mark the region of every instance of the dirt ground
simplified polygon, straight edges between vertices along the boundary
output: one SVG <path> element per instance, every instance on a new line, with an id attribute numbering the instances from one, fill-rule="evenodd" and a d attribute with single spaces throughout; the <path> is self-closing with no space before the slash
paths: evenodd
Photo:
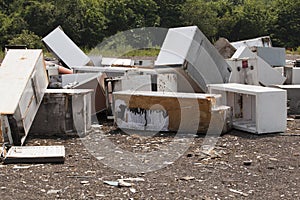
<path id="1" fill-rule="evenodd" d="M 194 138 L 187 151 L 176 160 L 165 167 L 151 172 L 129 173 L 104 164 L 101 159 L 114 159 L 108 155 L 97 159 L 85 145 L 87 137 L 98 138 L 104 137 L 122 149 L 133 152 L 142 152 L 157 151 L 172 140 L 176 140 L 172 134 L 164 135 L 149 136 L 134 134 L 126 134 L 108 124 L 93 129 L 88 136 L 82 138 L 31 137 L 27 139 L 26 145 L 64 145 L 66 150 L 66 156 L 64 164 L 18 164 L 0 165 L 0 199 L 300 199 L 300 120 L 289 119 L 288 124 L 288 129 L 285 134 L 255 135 L 234 130 L 218 138 L 217 144 L 211 154 L 202 153 L 200 149 L 204 139 L 204 135 Z M 123 178 L 140 178 L 125 182 L 132 183 L 131 187 L 110 186 L 103 181 L 116 181 Z M 121 153 L 116 151 L 115 154 Z"/>
<path id="2" fill-rule="evenodd" d="M 215 148 L 208 153 L 204 153 L 201 148 L 206 136 L 201 135 L 192 139 L 187 150 L 172 162 L 167 162 L 158 169 L 148 172 L 126 172 L 106 163 L 114 163 L 115 159 L 130 159 L 117 149 L 113 154 L 96 155 L 86 144 L 91 142 L 97 146 L 98 139 L 104 138 L 124 151 L 138 153 L 158 152 L 171 142 L 184 140 L 186 138 L 176 138 L 171 134 L 154 135 L 146 136 L 141 133 L 127 134 L 113 127 L 111 123 L 106 123 L 101 127 L 93 128 L 89 135 L 83 138 L 39 137 L 28 137 L 26 146 L 41 145 L 64 145 L 66 151 L 65 164 L 13 164 L 5 165 L 0 163 L 0 199 L 202 199 L 206 200 L 219 199 L 300 199 L 300 119 L 288 119 L 288 128 L 285 134 L 254 135 L 234 130 L 219 137 Z M 112 185 L 119 179 L 136 178 L 125 182 L 131 184 L 131 187 L 109 185 L 104 182 L 110 180 Z M 106 146 L 99 142 L 98 149 L 105 151 Z M 171 155 L 164 154 L 158 157 L 163 158 Z M 176 154 L 176 149 L 168 153 Z"/>

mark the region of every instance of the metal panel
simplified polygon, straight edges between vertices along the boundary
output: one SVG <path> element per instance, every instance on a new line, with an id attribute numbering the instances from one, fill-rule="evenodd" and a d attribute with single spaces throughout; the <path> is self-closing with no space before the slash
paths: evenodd
<path id="1" fill-rule="evenodd" d="M 285 48 L 269 47 L 256 47 L 255 50 L 256 54 L 269 64 L 269 65 L 274 66 L 285 66 L 286 62 L 286 55 Z"/>
<path id="2" fill-rule="evenodd" d="M 224 83 L 228 82 L 231 70 L 230 67 L 216 49 L 209 41 L 205 36 L 195 25 L 191 27 L 187 27 L 175 28 L 169 29 L 168 33 L 162 47 L 157 59 L 155 63 L 155 68 L 181 67 L 190 78 L 200 87 L 202 91 L 206 91 L 206 84 L 217 83 Z"/>
<path id="3" fill-rule="evenodd" d="M 89 57 L 69 38 L 63 31 L 61 27 L 58 27 L 55 29 L 45 37 L 42 40 L 49 50 L 60 60 L 68 67 L 70 68 L 73 66 L 80 66 L 87 65 L 91 61 Z"/>
<path id="4" fill-rule="evenodd" d="M 258 76 L 258 80 L 260 83 L 261 84 L 265 86 L 276 85 L 280 85 L 284 83 L 286 79 L 286 78 L 282 76 L 279 72 L 275 70 L 267 63 L 261 58 L 254 53 L 247 47 L 242 47 L 238 49 L 232 57 L 232 58 L 236 59 L 237 58 L 243 59 L 244 58 L 256 58 L 257 60 Z"/>

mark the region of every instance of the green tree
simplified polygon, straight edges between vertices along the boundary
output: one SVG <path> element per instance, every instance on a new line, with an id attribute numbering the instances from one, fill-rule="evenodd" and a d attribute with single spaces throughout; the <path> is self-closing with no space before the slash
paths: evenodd
<path id="1" fill-rule="evenodd" d="M 267 29 L 267 23 L 269 19 L 269 15 L 266 8 L 265 4 L 260 0 L 245 0 L 244 5 L 236 7 L 236 21 L 235 25 L 232 30 L 231 35 L 232 39 L 238 40 L 251 38 L 261 36 L 268 34 Z"/>
<path id="2" fill-rule="evenodd" d="M 264 0 L 243 0 L 241 1 L 225 0 L 214 1 L 214 6 L 213 7 L 217 13 L 218 23 L 218 31 L 215 37 L 225 37 L 232 41 L 241 40 L 261 36 L 268 35 L 268 22 L 271 18 L 270 14 L 268 11 L 269 7 Z"/>
<path id="3" fill-rule="evenodd" d="M 270 26 L 270 30 L 273 41 L 275 45 L 280 46 L 288 47 L 292 48 L 296 48 L 300 46 L 300 11 L 299 13 L 300 5 L 300 0 L 295 0 L 291 1 L 287 0 L 275 0 L 273 6 L 272 15 L 273 13 L 274 18 L 271 25 Z"/>
<path id="4" fill-rule="evenodd" d="M 163 27 L 167 28 L 181 26 L 184 24 L 184 21 L 182 17 L 182 14 L 184 14 L 184 12 L 182 12 L 182 10 L 186 1 L 187 0 L 155 0 L 155 1 L 158 6 L 158 14 L 160 18 L 160 26 Z"/>
<path id="5" fill-rule="evenodd" d="M 218 25 L 217 14 L 218 14 L 213 8 L 213 3 L 204 1 L 205 0 L 187 0 L 182 10 L 183 20 L 185 21 L 185 25 L 194 25 L 198 26 L 201 31 L 209 38 L 213 38 L 216 34 L 218 30 Z"/>
<path id="6" fill-rule="evenodd" d="M 12 39 L 7 42 L 11 45 L 25 45 L 30 49 L 42 49 L 43 47 L 43 45 L 41 41 L 41 37 L 40 37 L 36 35 L 32 32 L 27 30 L 23 30 L 22 33 L 21 33 L 17 35 Z"/>
<path id="7" fill-rule="evenodd" d="M 106 36 L 112 35 L 120 31 L 123 31 L 135 28 L 144 27 L 150 27 L 159 25 L 159 17 L 157 14 L 158 7 L 156 3 L 152 0 L 138 0 L 134 1 L 130 0 L 115 0 L 113 1 L 109 0 L 105 0 L 104 6 L 105 8 L 105 15 L 108 21 L 107 26 Z"/>
<path id="8" fill-rule="evenodd" d="M 24 19 L 27 23 L 30 30 L 36 34 L 40 36 L 44 36 L 52 30 L 57 26 L 58 26 L 57 19 L 58 15 L 57 11 L 57 7 L 50 1 L 31 0 L 27 2 L 23 3 L 23 8 L 20 12 Z"/>
<path id="9" fill-rule="evenodd" d="M 7 45 L 8 40 L 9 40 L 13 38 L 23 30 L 27 28 L 27 24 L 23 19 L 18 13 L 13 13 L 9 15 L 7 15 L 3 13 L 0 11 L 0 44 L 2 48 L 3 48 L 6 43 Z"/>
<path id="10" fill-rule="evenodd" d="M 62 26 L 62 27 L 69 37 L 76 42 L 79 46 L 86 47 L 90 48 L 94 46 L 102 40 L 104 36 L 104 31 L 106 28 L 106 19 L 104 15 L 103 6 L 103 2 L 94 0 L 66 0 L 62 1 L 55 1 L 55 5 L 58 10 L 58 14 L 56 19 L 56 23 Z"/>

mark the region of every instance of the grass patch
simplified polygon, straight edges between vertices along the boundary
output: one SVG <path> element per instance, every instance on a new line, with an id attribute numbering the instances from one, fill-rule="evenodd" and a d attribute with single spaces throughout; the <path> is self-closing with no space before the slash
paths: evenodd
<path id="1" fill-rule="evenodd" d="M 152 48 L 148 48 L 150 49 L 141 49 L 135 50 L 137 49 L 128 52 L 123 56 L 130 57 L 144 57 L 142 56 L 151 57 L 155 57 L 159 54 L 160 50 L 161 49 Z"/>
<path id="2" fill-rule="evenodd" d="M 104 48 L 106 47 L 99 49 L 100 48 L 95 48 L 89 51 L 90 52 L 86 51 L 88 55 L 101 55 L 104 57 L 155 57 L 159 54 L 160 50 L 160 48 L 152 47 L 151 48 L 135 49 L 128 45 L 129 46 L 124 45 L 120 45 L 115 48 Z"/>
<path id="3" fill-rule="evenodd" d="M 5 55 L 4 51 L 0 51 L 0 62 L 2 62 L 2 60 L 3 60 Z"/>
<path id="4" fill-rule="evenodd" d="M 295 55 L 300 55 L 300 45 L 298 48 L 290 50 L 286 50 L 287 55 L 288 54 Z"/>

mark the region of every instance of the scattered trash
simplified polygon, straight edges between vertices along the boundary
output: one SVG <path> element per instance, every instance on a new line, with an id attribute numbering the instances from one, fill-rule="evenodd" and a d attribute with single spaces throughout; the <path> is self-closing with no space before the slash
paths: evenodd
<path id="1" fill-rule="evenodd" d="M 239 194 L 243 196 L 247 197 L 250 195 L 248 194 L 240 191 L 238 190 L 230 189 L 228 190 L 234 193 Z"/>
<path id="2" fill-rule="evenodd" d="M 56 190 L 50 189 L 52 190 L 48 190 L 47 193 L 48 194 L 57 194 L 62 192 L 62 190 Z"/>
<path id="3" fill-rule="evenodd" d="M 97 57 L 90 58 L 58 27 L 41 40 L 58 60 L 43 61 L 42 50 L 8 50 L 0 68 L 0 92 L 10 98 L 0 98 L 0 142 L 4 144 L 0 152 L 4 164 L 17 163 L 18 165 L 0 165 L 2 170 L 15 169 L 11 172 L 31 172 L 34 165 L 22 165 L 22 163 L 63 163 L 65 159 L 65 146 L 22 146 L 28 134 L 38 134 L 42 136 L 57 136 L 60 132 L 64 136 L 85 136 L 88 132 L 103 133 L 114 128 L 107 128 L 106 121 L 99 125 L 99 119 L 106 115 L 106 119 L 113 119 L 117 127 L 136 131 L 169 132 L 175 131 L 205 133 L 210 128 L 217 133 L 229 132 L 232 128 L 257 134 L 274 133 L 280 132 L 280 136 L 300 136 L 297 120 L 300 115 L 300 94 L 300 60 L 286 60 L 285 49 L 273 47 L 269 36 L 230 43 L 226 38 L 219 38 L 214 47 L 200 30 L 196 26 L 170 28 L 156 61 Z M 217 167 L 236 169 L 226 160 L 226 152 L 222 149 L 232 146 L 242 148 L 241 143 L 237 141 L 220 147 L 201 149 L 188 153 L 184 159 L 189 160 L 197 170 L 211 172 L 215 166 L 211 163 L 218 163 Z M 144 182 L 145 178 L 122 178 L 115 181 L 103 181 L 103 183 L 115 187 L 124 187 L 123 194 L 130 195 L 137 193 L 136 182 Z M 134 151 L 147 150 L 158 149 L 160 144 L 167 144 L 168 139 L 148 142 L 144 146 L 139 135 L 126 135 L 126 139 L 133 138 L 140 141 L 129 144 Z M 66 177 L 83 186 L 89 186 L 97 171 L 84 171 L 84 175 L 78 175 L 75 169 Z M 249 159 L 245 152 L 239 151 L 241 155 L 235 155 L 236 160 L 246 166 L 251 166 L 255 161 Z M 266 157 L 269 162 L 265 167 L 271 175 L 280 158 Z M 178 178 L 175 174 L 176 180 L 190 181 L 190 183 L 207 181 L 205 177 L 198 179 L 190 175 Z M 38 188 L 40 192 L 57 196 L 65 190 L 45 189 Z M 230 192 L 247 197 L 255 191 L 252 190 L 246 193 L 239 190 L 229 189 Z M 106 197 L 100 193 L 86 194 L 82 193 L 82 198 Z M 239 181 L 235 179 L 221 181 L 232 186 Z M 75 160 L 93 158 L 77 153 Z M 295 165 L 289 163 L 287 170 L 297 170 Z M 115 154 L 125 156 L 124 151 L 114 150 Z M 253 156 L 262 162 L 265 155 Z M 99 155 L 98 160 L 111 159 Z M 275 145 L 279 150 L 283 150 L 283 145 Z M 167 160 L 162 165 L 175 164 Z M 74 164 L 62 167 L 74 169 Z M 287 129 L 287 122 L 295 127 Z M 300 156 L 293 150 L 292 156 Z M 191 188 L 195 187 L 194 183 L 187 185 Z M 42 145 L 37 140 L 33 145 Z M 249 171 L 248 175 L 259 176 Z M 7 190 L 8 186 L 0 188 L 0 190 Z M 168 183 L 158 183 L 167 187 Z M 112 133 L 105 136 L 114 137 Z M 59 145 L 68 141 L 60 141 Z M 42 178 L 47 182 L 50 178 Z M 171 195 L 177 191 L 169 191 Z M 220 188 L 213 185 L 215 190 Z M 152 161 L 145 159 L 145 163 Z M 269 154 L 276 157 L 278 154 Z M 22 185 L 27 183 L 21 180 Z M 121 139 L 116 143 L 122 143 Z M 228 195 L 234 198 L 234 194 Z M 287 114 L 291 115 L 288 119 Z"/>
<path id="4" fill-rule="evenodd" d="M 272 158 L 269 158 L 269 160 L 274 161 L 278 161 L 278 159 L 274 158 L 270 157 Z"/>
<path id="5" fill-rule="evenodd" d="M 139 182 L 143 182 L 146 180 L 143 178 L 141 178 L 137 177 L 139 178 L 127 178 L 121 179 L 125 181 Z"/>
<path id="6" fill-rule="evenodd" d="M 244 161 L 243 164 L 246 166 L 250 166 L 252 164 L 252 160 L 246 160 L 248 161 Z"/>
<path id="7" fill-rule="evenodd" d="M 20 166 L 16 165 L 12 168 L 15 169 L 28 169 L 32 166 Z"/>
<path id="8" fill-rule="evenodd" d="M 136 193 L 136 189 L 134 188 L 130 188 L 130 190 L 132 193 Z"/>
<path id="9" fill-rule="evenodd" d="M 129 187 L 133 186 L 133 183 L 128 183 L 131 182 L 141 182 L 146 181 L 142 178 L 125 178 L 123 179 L 119 179 L 116 181 L 104 181 L 104 183 L 112 186 L 119 187 Z"/>
<path id="10" fill-rule="evenodd" d="M 192 176 L 184 176 L 186 177 L 182 177 L 179 179 L 187 181 L 194 180 L 196 178 Z"/>
<path id="11" fill-rule="evenodd" d="M 118 182 L 120 187 L 131 187 L 132 185 L 133 184 L 129 183 L 122 179 L 119 179 Z"/>
<path id="12" fill-rule="evenodd" d="M 104 181 L 105 184 L 112 186 L 118 187 L 119 186 L 119 182 L 117 181 Z"/>
<path id="13" fill-rule="evenodd" d="M 89 184 L 89 181 L 82 181 L 79 183 L 85 185 Z"/>

